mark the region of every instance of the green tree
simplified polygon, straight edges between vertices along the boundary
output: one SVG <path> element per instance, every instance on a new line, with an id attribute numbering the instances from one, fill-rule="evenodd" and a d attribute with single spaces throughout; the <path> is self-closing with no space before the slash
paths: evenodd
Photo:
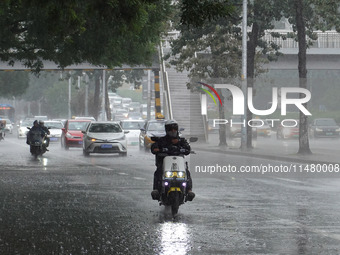
<path id="1" fill-rule="evenodd" d="M 67 116 L 68 112 L 68 82 L 64 80 L 60 80 L 62 81 L 56 81 L 47 88 L 46 87 L 44 98 L 45 98 L 44 103 L 44 108 L 45 114 L 52 118 L 64 118 Z M 77 104 L 80 104 L 81 101 L 77 101 Z M 75 89 L 72 91 L 75 92 Z"/>
<path id="2" fill-rule="evenodd" d="M 201 26 L 208 21 L 212 21 L 220 18 L 224 18 L 232 15 L 235 9 L 235 5 L 234 5 L 233 1 L 227 0 L 222 0 L 218 1 L 214 0 L 183 0 L 179 2 L 179 7 L 181 11 L 180 18 L 180 23 L 184 25 L 197 27 Z"/>
<path id="3" fill-rule="evenodd" d="M 176 65 L 177 70 L 181 71 L 185 69 L 190 70 L 190 77 L 195 77 L 199 79 L 210 80 L 222 79 L 226 82 L 231 82 L 240 86 L 239 79 L 241 75 L 241 65 L 242 53 L 241 44 L 242 42 L 240 25 L 242 12 L 240 6 L 235 5 L 233 13 L 223 18 L 217 18 L 212 21 L 203 23 L 201 26 L 189 26 L 185 24 L 181 24 L 178 28 L 181 32 L 181 37 L 177 40 L 173 42 L 172 55 L 176 58 L 171 63 Z M 280 55 L 278 51 L 278 46 L 272 43 L 266 42 L 263 38 L 266 30 L 274 28 L 273 21 L 282 19 L 282 14 L 277 7 L 278 1 L 271 1 L 259 0 L 249 4 L 248 21 L 248 26 L 253 28 L 248 34 L 249 40 L 247 45 L 248 49 L 247 64 L 248 87 L 253 87 L 255 77 L 263 72 L 261 65 L 268 60 L 275 60 Z M 225 145 L 225 130 L 220 127 L 220 145 Z M 250 128 L 247 130 L 248 142 L 247 147 L 251 147 L 252 131 Z M 221 110 L 218 117 L 224 119 L 224 114 Z M 248 119 L 251 119 L 252 114 L 248 111 Z M 267 56 L 267 60 L 263 60 L 263 56 Z M 278 34 L 272 33 L 273 36 L 279 36 Z"/>
<path id="4" fill-rule="evenodd" d="M 217 83 L 218 78 L 220 83 L 223 81 L 230 83 L 236 83 L 235 79 L 240 76 L 241 64 L 241 49 L 240 51 L 241 39 L 240 28 L 233 26 L 232 22 L 221 17 L 220 19 L 206 23 L 200 27 L 196 27 L 178 26 L 181 33 L 180 38 L 172 42 L 172 51 L 173 59 L 169 62 L 176 66 L 177 71 L 190 70 L 189 76 L 191 79 L 191 83 L 187 85 L 193 90 L 198 86 L 198 81 L 203 81 L 207 83 Z M 226 145 L 225 125 L 222 125 L 220 129 L 220 146 Z M 220 107 L 219 116 L 220 119 L 225 119 L 224 114 L 224 108 Z"/>
<path id="5" fill-rule="evenodd" d="M 29 87 L 26 92 L 23 96 L 23 100 L 24 99 L 28 101 L 36 101 L 40 100 L 46 95 L 46 91 L 55 83 L 60 79 L 60 75 L 56 72 L 43 72 L 39 77 L 35 75 L 31 74 L 29 74 Z"/>
<path id="6" fill-rule="evenodd" d="M 263 63 L 263 56 L 269 61 L 276 61 L 280 54 L 278 45 L 272 42 L 267 42 L 264 38 L 266 30 L 274 29 L 274 22 L 279 21 L 282 17 L 282 13 L 279 6 L 280 6 L 281 2 L 280 0 L 255 0 L 248 4 L 248 10 L 247 19 L 248 25 L 252 30 L 248 32 L 247 53 L 247 87 L 254 87 L 254 82 L 257 76 L 258 76 L 265 71 L 260 68 Z M 247 148 L 252 148 L 252 129 L 247 125 Z M 247 118 L 248 120 L 252 119 L 252 113 L 247 109 Z M 280 37 L 280 34 L 273 32 L 270 34 L 274 37 Z"/>
<path id="7" fill-rule="evenodd" d="M 111 119 L 111 112 L 110 103 L 108 95 L 109 90 L 115 92 L 118 88 L 122 86 L 124 81 L 135 84 L 142 78 L 144 71 L 139 69 L 132 69 L 130 70 L 111 70 L 106 72 L 105 79 L 106 84 L 105 89 L 105 108 L 107 119 Z M 95 83 L 95 92 L 93 96 L 93 103 L 91 109 L 92 114 L 97 120 L 100 110 L 100 106 L 102 102 L 101 98 L 99 98 L 100 94 L 100 90 L 101 80 L 103 79 L 102 75 L 102 71 L 94 71 L 90 76 L 95 79 L 94 85 Z"/>
<path id="8" fill-rule="evenodd" d="M 28 67 L 38 71 L 43 67 L 42 60 L 49 60 L 55 62 L 62 68 L 69 65 L 86 62 L 96 65 L 105 65 L 109 67 L 115 67 L 124 64 L 134 65 L 139 64 L 151 64 L 151 60 L 160 39 L 160 34 L 164 31 L 170 10 L 170 0 L 129 0 L 119 1 L 105 0 L 101 1 L 93 0 L 82 1 L 54 0 L 49 1 L 41 0 L 8 0 L 0 2 L 0 23 L 2 27 L 0 34 L 0 59 L 12 64 L 18 60 Z"/>
<path id="9" fill-rule="evenodd" d="M 5 97 L 20 96 L 25 93 L 25 91 L 29 85 L 29 74 L 26 72 L 0 72 L 0 95 L 1 97 Z"/>
<path id="10" fill-rule="evenodd" d="M 42 71 L 39 76 L 25 72 L 29 75 L 29 86 L 25 94 L 23 94 L 21 98 L 31 103 L 32 111 L 36 116 L 38 113 L 38 106 L 40 103 L 41 110 L 41 114 L 46 115 L 52 118 L 59 117 L 66 118 L 68 114 L 68 103 L 69 95 L 68 93 L 69 79 L 71 76 L 71 111 L 73 115 L 84 115 L 84 103 L 85 99 L 84 92 L 85 89 L 83 85 L 78 89 L 78 76 L 82 75 L 82 72 L 64 72 Z M 93 102 L 93 95 L 92 91 L 94 86 L 90 86 L 90 94 L 89 92 L 90 102 Z"/>
<path id="11" fill-rule="evenodd" d="M 294 34 L 293 35 L 298 42 L 299 46 L 298 59 L 299 87 L 308 89 L 306 61 L 306 54 L 307 48 L 310 43 L 310 39 L 317 39 L 317 35 L 313 31 L 318 29 L 325 30 L 333 28 L 340 32 L 340 2 L 331 0 L 288 0 L 284 2 L 283 10 L 290 23 L 293 25 Z M 300 111 L 299 142 L 299 154 L 312 154 L 309 146 L 308 131 L 308 118 Z M 307 103 L 303 105 L 307 108 Z"/>

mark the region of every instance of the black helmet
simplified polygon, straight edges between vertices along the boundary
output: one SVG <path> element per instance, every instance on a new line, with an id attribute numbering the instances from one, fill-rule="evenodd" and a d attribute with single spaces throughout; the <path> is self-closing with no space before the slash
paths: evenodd
<path id="1" fill-rule="evenodd" d="M 38 120 L 34 120 L 33 125 L 38 124 Z"/>
<path id="2" fill-rule="evenodd" d="M 178 132 L 178 123 L 174 120 L 167 120 L 165 123 L 165 131 L 169 131 L 173 129 L 177 130 Z"/>
<path id="3" fill-rule="evenodd" d="M 172 137 L 177 137 L 178 133 L 178 123 L 174 120 L 169 120 L 165 122 L 165 128 L 166 134 Z M 172 132 L 172 130 L 176 130 L 176 132 Z"/>

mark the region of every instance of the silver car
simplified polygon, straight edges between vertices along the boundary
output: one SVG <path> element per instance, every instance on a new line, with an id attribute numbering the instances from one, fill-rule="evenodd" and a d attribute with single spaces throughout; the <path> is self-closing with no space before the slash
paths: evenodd
<path id="1" fill-rule="evenodd" d="M 99 122 L 91 122 L 88 126 L 86 130 L 87 131 L 83 131 L 83 152 L 84 156 L 89 156 L 90 153 L 119 153 L 120 155 L 127 156 L 127 140 L 125 134 L 130 131 L 123 131 L 119 123 L 110 121 L 101 121 Z"/>
<path id="2" fill-rule="evenodd" d="M 60 142 L 62 132 L 62 128 L 64 127 L 63 123 L 60 121 L 44 121 L 44 125 L 49 129 L 50 133 L 47 137 L 51 138 L 50 139 L 50 142 Z"/>

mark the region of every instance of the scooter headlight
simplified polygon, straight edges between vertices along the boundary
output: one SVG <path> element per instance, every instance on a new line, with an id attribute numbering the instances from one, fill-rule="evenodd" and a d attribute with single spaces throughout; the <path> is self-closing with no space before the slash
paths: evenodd
<path id="1" fill-rule="evenodd" d="M 185 173 L 183 172 L 177 172 L 177 177 L 182 178 L 186 177 L 185 176 Z"/>
<path id="2" fill-rule="evenodd" d="M 166 171 L 165 173 L 165 177 L 168 178 L 176 177 L 179 178 L 184 178 L 185 176 L 185 172 L 179 171 L 180 172 L 174 171 Z"/>
<path id="3" fill-rule="evenodd" d="M 173 176 L 173 172 L 169 171 L 165 172 L 165 177 L 167 178 L 171 178 Z"/>

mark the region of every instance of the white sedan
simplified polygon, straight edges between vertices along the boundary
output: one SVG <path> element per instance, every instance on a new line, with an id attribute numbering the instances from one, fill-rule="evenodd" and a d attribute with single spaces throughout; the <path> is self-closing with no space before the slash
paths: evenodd
<path id="1" fill-rule="evenodd" d="M 123 130 L 118 122 L 106 121 L 91 122 L 87 127 L 86 131 L 83 131 L 83 152 L 84 156 L 89 156 L 90 153 L 118 153 L 123 156 L 127 156 L 127 142 L 125 134 L 130 131 L 123 131 Z"/>
<path id="2" fill-rule="evenodd" d="M 127 133 L 126 136 L 128 145 L 139 145 L 139 139 L 140 129 L 145 127 L 144 126 L 146 121 L 144 120 L 122 120 L 121 119 L 120 124 L 123 130 L 129 131 L 128 135 Z"/>
<path id="3" fill-rule="evenodd" d="M 18 129 L 17 127 L 17 137 L 20 138 L 26 138 L 27 134 L 29 130 L 28 131 L 27 127 L 32 127 L 33 125 L 33 121 L 35 120 L 23 120 L 21 121 L 20 122 L 18 126 L 17 124 Z"/>
<path id="4" fill-rule="evenodd" d="M 50 142 L 60 142 L 62 132 L 62 128 L 64 127 L 63 123 L 60 121 L 44 121 L 44 125 L 49 129 L 50 133 L 48 136 L 50 138 Z"/>

